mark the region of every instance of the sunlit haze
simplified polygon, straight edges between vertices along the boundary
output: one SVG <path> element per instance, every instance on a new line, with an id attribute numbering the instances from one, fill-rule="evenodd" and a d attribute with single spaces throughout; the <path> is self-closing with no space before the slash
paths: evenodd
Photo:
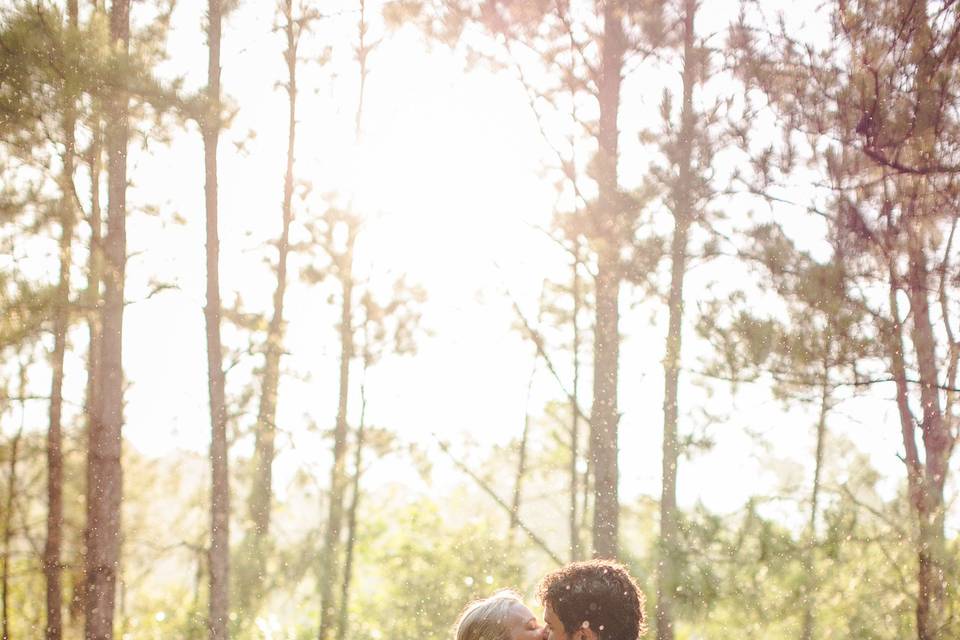
<path id="1" fill-rule="evenodd" d="M 289 107 L 282 0 L 225 1 L 221 61 L 225 120 L 218 142 L 220 284 L 229 453 L 230 532 L 220 554 L 275 591 L 236 596 L 283 603 L 250 619 L 230 608 L 230 623 L 262 638 L 289 637 L 321 614 L 316 592 L 336 587 L 339 535 L 359 559 L 350 622 L 391 588 L 390 571 L 446 571 L 435 556 L 405 567 L 406 555 L 444 547 L 447 523 L 476 528 L 479 566 L 466 573 L 474 537 L 442 549 L 455 574 L 443 595 L 425 580 L 414 616 L 448 616 L 463 594 L 510 585 L 531 596 L 539 569 L 587 556 L 603 530 L 603 492 L 589 484 L 620 463 L 613 542 L 648 594 L 649 614 L 676 599 L 678 640 L 701 639 L 696 620 L 735 630 L 746 587 L 711 610 L 727 571 L 785 605 L 745 623 L 743 637 L 878 637 L 852 623 L 830 632 L 800 635 L 799 604 L 844 609 L 834 567 L 862 568 L 860 600 L 869 603 L 883 587 L 891 635 L 913 624 L 918 594 L 957 602 L 955 586 L 927 595 L 913 565 L 899 575 L 902 558 L 925 560 L 906 541 L 926 534 L 923 507 L 951 563 L 939 577 L 945 586 L 955 574 L 958 533 L 957 377 L 955 211 L 960 150 L 952 148 L 955 112 L 920 152 L 911 147 L 923 92 L 902 76 L 956 47 L 908 48 L 905 33 L 878 27 L 874 3 L 736 2 L 532 2 L 481 0 L 458 37 L 445 40 L 425 26 L 429 12 L 454 1 L 297 0 L 294 11 L 312 10 L 298 49 L 292 212 L 280 358 L 272 482 L 257 483 L 258 422 L 283 214 Z M 127 160 L 127 254 L 122 351 L 122 446 L 143 468 L 123 468 L 123 483 L 138 496 L 124 503 L 123 554 L 163 559 L 119 581 L 137 595 L 175 583 L 175 590 L 131 604 L 118 598 L 125 640 L 148 626 L 161 635 L 176 603 L 193 602 L 181 638 L 204 632 L 204 576 L 217 572 L 207 534 L 215 497 L 205 308 L 207 289 L 204 140 L 197 120 L 208 80 L 207 1 L 176 1 L 167 30 L 152 22 L 167 2 L 134 0 L 130 8 L 134 36 L 156 38 L 159 62 L 144 54 L 173 108 L 147 106 L 136 92 Z M 58 334 L 46 316 L 16 341 L 0 332 L 2 462 L 4 469 L 3 633 L 6 638 L 8 565 L 37 583 L 17 582 L 14 608 L 63 566 L 69 588 L 85 589 L 81 503 L 90 518 L 95 475 L 79 475 L 81 453 L 94 454 L 96 403 L 87 404 L 89 317 L 106 318 L 83 307 L 91 254 L 91 165 L 81 156 L 74 176 L 79 224 L 69 252 L 61 252 L 54 208 L 73 146 L 17 133 L 37 126 L 17 111 L 17 46 L 43 61 L 10 26 L 18 10 L 68 3 L 0 1 L 0 175 L 9 180 L 0 190 L 0 300 L 6 306 L 20 280 L 55 288 L 62 256 L 73 260 L 62 290 L 74 324 Z M 361 220 L 352 259 L 354 319 L 364 291 L 386 301 L 398 280 L 424 291 L 410 353 L 385 352 L 368 370 L 353 351 L 346 400 L 341 397 L 341 266 L 311 233 L 328 210 L 349 211 Z M 43 559 L 43 478 L 56 344 L 64 345 L 63 420 L 68 472 L 70 558 Z M 616 100 L 617 163 L 604 163 L 600 72 L 605 6 L 621 5 L 626 54 Z M 84 153 L 108 112 L 116 65 L 107 46 L 84 57 L 101 84 L 60 103 Z M 676 505 L 663 468 L 671 344 L 678 344 Z M 616 413 L 594 396 L 595 333 L 618 345 Z M 780 365 L 821 371 L 769 371 L 767 357 L 803 323 L 818 314 L 804 335 L 826 351 Z M 691 565 L 714 567 L 710 549 L 757 555 L 756 567 L 669 573 L 680 537 Z M 939 479 L 926 462 L 939 423 L 949 438 L 943 499 L 935 509 L 922 500 Z M 602 264 L 616 265 L 620 324 L 598 322 Z M 371 496 L 381 521 L 346 535 L 348 496 Z M 955 100 L 960 55 L 928 70 L 943 103 Z M 960 17 L 952 3 L 924 2 L 938 38 Z M 867 64 L 881 45 L 866 38 L 872 28 L 912 53 Z M 151 539 L 173 504 L 183 511 L 177 540 Z M 362 89 L 357 41 L 361 5 L 371 48 Z M 354 438 L 361 424 L 374 430 L 363 464 L 354 469 Z M 24 474 L 16 478 L 17 447 L 23 431 L 36 436 Z M 851 63 L 815 76 L 828 90 L 804 104 L 809 77 L 839 60 Z M 779 241 L 804 270 L 763 254 L 762 241 Z M 890 222 L 936 199 L 932 222 Z M 561 36 L 557 22 L 526 24 L 539 9 L 577 23 Z M 70 605 L 71 625 L 91 619 L 94 595 Z M 904 435 L 913 427 L 920 452 L 910 483 Z M 570 458 L 571 393 L 585 414 Z M 388 620 L 363 621 L 361 640 L 389 634 Z M 778 568 L 767 556 L 769 539 L 795 552 Z M 720 365 L 748 369 L 740 358 L 757 358 L 745 380 L 725 378 Z M 576 229 L 577 265 L 566 245 L 560 221 Z M 683 14 L 696 6 L 696 26 L 685 50 Z M 666 7 L 667 23 L 643 22 L 651 4 Z M 24 320 L 13 310 L 0 327 L 16 337 Z M 909 132 L 876 131 L 910 112 Z M 257 523 L 257 488 L 266 487 L 266 524 Z M 724 352 L 702 318 L 740 350 Z M 937 343 L 923 353 L 923 312 Z M 335 433 L 344 436 L 342 466 L 333 465 Z M 80 25 L 102 8 L 80 0 Z M 911 167 L 912 153 L 926 162 L 939 151 L 942 165 Z M 690 89 L 690 122 L 682 121 L 684 78 Z M 688 214 L 689 244 L 671 246 Z M 410 637 L 437 640 L 434 629 L 411 628 Z M 670 521 L 697 521 L 670 539 Z M 766 616 L 792 624 L 767 635 Z M 671 307 L 683 317 L 678 329 L 668 336 Z M 107 219 L 107 170 L 98 194 Z M 670 298 L 671 277 L 682 279 L 683 294 Z M 384 18 L 385 3 L 404 17 L 396 24 Z M 45 150 L 24 160 L 27 142 Z M 575 285 L 579 317 L 569 324 Z M 349 407 L 337 430 L 338 405 Z"/>

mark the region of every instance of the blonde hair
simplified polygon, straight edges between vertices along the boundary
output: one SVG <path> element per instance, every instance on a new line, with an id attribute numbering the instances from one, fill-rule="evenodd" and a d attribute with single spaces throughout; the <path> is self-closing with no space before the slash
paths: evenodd
<path id="1" fill-rule="evenodd" d="M 511 608 L 519 604 L 523 606 L 522 598 L 516 591 L 505 589 L 495 593 L 490 597 L 469 603 L 459 615 L 455 628 L 455 640 L 508 640 L 510 631 L 508 624 L 508 618 Z"/>

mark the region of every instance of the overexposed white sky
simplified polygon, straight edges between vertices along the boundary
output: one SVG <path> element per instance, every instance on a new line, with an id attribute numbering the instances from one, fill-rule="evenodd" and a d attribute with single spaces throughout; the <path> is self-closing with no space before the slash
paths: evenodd
<path id="1" fill-rule="evenodd" d="M 299 79 L 297 178 L 312 185 L 307 199 L 294 201 L 298 223 L 322 212 L 327 192 L 349 195 L 368 219 L 357 260 L 375 284 L 403 274 L 428 290 L 423 323 L 430 331 L 416 356 L 387 359 L 370 374 L 368 420 L 429 447 L 432 432 L 454 441 L 504 442 L 521 432 L 533 349 L 511 326 L 516 318 L 501 290 L 506 286 L 533 318 L 543 277 L 566 274 L 565 257 L 534 226 L 548 226 L 557 194 L 542 168 L 552 153 L 543 141 L 522 89 L 512 76 L 478 68 L 466 70 L 459 56 L 438 45 L 429 46 L 413 27 L 387 36 L 370 59 L 361 146 L 354 145 L 352 124 L 357 102 L 357 68 L 350 51 L 356 15 L 352 2 L 324 3 L 332 16 L 304 36 L 302 54 L 311 58 L 330 45 L 335 55 L 328 66 L 304 61 Z M 129 381 L 125 433 L 134 447 L 157 456 L 179 448 L 204 452 L 209 442 L 204 334 L 203 173 L 201 138 L 193 126 L 174 133 L 171 144 L 131 150 L 129 304 L 125 321 L 125 370 Z M 247 309 L 268 311 L 275 279 L 262 258 L 276 253 L 266 244 L 279 235 L 286 142 L 286 93 L 275 85 L 284 78 L 282 33 L 273 31 L 274 2 L 248 0 L 225 22 L 222 57 L 224 93 L 239 111 L 220 145 L 221 269 L 224 302 L 241 296 Z M 715 448 L 681 464 L 679 490 L 682 505 L 700 502 L 722 512 L 738 508 L 749 495 L 777 491 L 779 460 L 798 465 L 796 482 L 807 482 L 813 445 L 814 406 L 786 410 L 761 388 L 747 388 L 734 398 L 721 386 L 711 398 L 686 375 L 682 383 L 683 431 L 696 428 L 696 408 L 722 408 L 723 422 L 710 426 Z M 281 438 L 277 472 L 279 491 L 297 467 L 308 466 L 325 478 L 329 444 L 310 427 L 332 425 L 336 409 L 338 358 L 335 308 L 327 301 L 330 289 L 293 282 L 288 292 L 285 315 L 288 323 L 278 422 L 290 438 Z M 659 493 L 663 342 L 666 308 L 644 304 L 626 288 L 623 297 L 620 404 L 623 500 Z M 830 426 L 856 443 L 895 485 L 903 475 L 894 405 L 874 397 L 842 404 Z M 626 79 L 621 114 L 624 185 L 637 184 L 650 157 L 635 137 L 639 129 L 656 125 L 663 85 L 678 86 L 679 75 L 663 68 Z M 203 2 L 180 3 L 175 11 L 165 76 L 184 77 L 187 90 L 206 83 L 206 45 L 202 28 Z M 693 269 L 687 289 L 687 309 L 693 313 L 708 284 L 736 276 L 721 266 Z M 699 22 L 702 35 L 719 30 L 737 13 L 737 1 L 705 2 Z M 543 367 L 534 387 L 533 412 L 562 394 Z M 687 366 L 694 367 L 701 351 L 689 326 L 685 339 Z M 177 288 L 143 300 L 151 278 L 174 282 Z M 80 362 L 73 362 L 71 394 L 82 395 Z M 414 474 L 395 463 L 379 473 L 392 479 Z M 770 449 L 759 447 L 748 431 L 764 433 Z M 149 218 L 137 208 L 157 204 L 161 213 Z M 227 382 L 234 391 L 242 384 L 240 367 Z M 250 443 L 243 441 L 236 453 L 248 452 Z M 185 224 L 168 223 L 177 213 Z"/>

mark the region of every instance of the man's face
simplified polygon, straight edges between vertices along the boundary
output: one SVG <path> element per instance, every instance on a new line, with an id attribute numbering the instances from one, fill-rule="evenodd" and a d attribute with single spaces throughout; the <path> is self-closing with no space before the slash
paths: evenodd
<path id="1" fill-rule="evenodd" d="M 545 606 L 544 616 L 546 640 L 572 640 L 572 636 L 567 634 L 562 623 L 548 602 Z"/>

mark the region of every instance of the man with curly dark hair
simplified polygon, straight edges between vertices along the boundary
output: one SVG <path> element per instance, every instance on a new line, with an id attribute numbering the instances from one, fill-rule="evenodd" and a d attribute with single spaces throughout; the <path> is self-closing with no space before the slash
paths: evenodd
<path id="1" fill-rule="evenodd" d="M 543 578 L 538 589 L 538 595 L 545 608 L 544 616 L 546 640 L 636 640 L 646 632 L 644 607 L 645 599 L 634 580 L 623 565 L 607 560 L 594 560 L 569 564 Z"/>

